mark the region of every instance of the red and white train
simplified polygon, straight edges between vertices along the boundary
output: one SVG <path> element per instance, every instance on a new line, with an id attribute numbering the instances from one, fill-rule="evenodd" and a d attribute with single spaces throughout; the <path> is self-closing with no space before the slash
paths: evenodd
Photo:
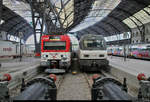
<path id="1" fill-rule="evenodd" d="M 43 35 L 41 39 L 41 66 L 49 67 L 48 68 L 46 72 L 52 72 L 57 69 L 58 71 L 62 70 L 62 72 L 66 72 L 68 71 L 71 64 L 71 58 L 72 46 L 70 38 L 68 35 Z"/>

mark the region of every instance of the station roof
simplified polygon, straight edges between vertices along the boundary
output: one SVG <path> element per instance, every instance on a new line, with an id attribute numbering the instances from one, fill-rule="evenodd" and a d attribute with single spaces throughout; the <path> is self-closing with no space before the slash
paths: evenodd
<path id="1" fill-rule="evenodd" d="M 51 12 L 49 8 L 53 8 L 53 9 L 55 12 L 55 16 L 58 16 L 55 18 L 60 18 L 56 20 L 59 21 L 60 21 L 61 24 L 66 32 L 70 30 L 80 23 L 88 14 L 90 8 L 91 9 L 94 0 L 56 0 L 49 0 L 51 1 L 45 0 L 33 0 L 35 3 L 36 1 L 38 6 L 34 8 L 37 12 L 38 13 L 42 13 L 41 9 L 43 9 L 43 6 L 39 6 L 42 2 L 46 1 L 46 2 L 50 2 L 53 6 L 50 7 L 46 9 L 46 11 Z M 22 32 L 26 35 L 25 36 L 24 40 L 26 40 L 29 34 L 33 34 L 33 31 L 32 26 L 29 25 L 30 22 L 32 25 L 32 20 L 30 2 L 32 0 L 3 0 L 3 18 L 2 18 L 5 22 L 1 25 L 3 29 L 4 30 L 8 32 L 9 34 L 17 36 L 16 32 Z M 53 22 L 54 20 L 53 17 L 54 15 L 51 15 L 46 17 L 46 20 L 50 18 Z M 57 21 L 56 27 L 57 26 L 60 26 Z M 52 22 L 54 27 L 55 24 L 56 23 Z M 46 3 L 48 4 L 50 3 Z"/>
<path id="2" fill-rule="evenodd" d="M 26 40 L 32 33 L 33 35 L 33 29 L 29 23 L 22 17 L 16 13 L 12 11 L 12 10 L 7 7 L 3 5 L 2 12 L 3 12 L 2 15 L 2 20 L 5 22 L 1 24 L 1 28 L 4 32 L 5 30 L 9 35 L 20 36 L 18 35 L 20 31 L 21 32 L 22 32 L 24 36 L 24 40 Z"/>
<path id="3" fill-rule="evenodd" d="M 62 25 L 63 29 L 68 32 L 74 28 L 79 24 L 79 28 L 82 28 L 82 25 L 84 29 L 76 32 L 80 35 L 81 35 L 89 33 L 100 34 L 107 36 L 113 35 L 125 32 L 131 31 L 131 28 L 142 26 L 147 23 L 150 22 L 150 0 L 50 0 L 51 3 L 55 9 L 55 13 L 57 17 L 58 19 L 59 17 L 59 23 L 61 24 L 58 24 L 53 23 L 53 25 L 59 26 Z M 32 23 L 31 13 L 31 9 L 29 3 L 30 0 L 4 0 L 3 11 L 2 15 L 3 13 L 2 19 L 6 21 L 1 25 L 3 29 L 4 30 L 8 32 L 10 34 L 17 36 L 18 32 L 23 32 L 24 34 L 24 40 L 26 40 L 32 33 L 33 35 L 33 29 L 31 25 L 28 23 Z M 52 15 L 46 18 L 51 18 L 54 16 Z M 36 10 L 41 10 L 38 6 Z M 43 0 L 33 0 L 36 1 L 45 1 Z M 11 5 L 10 2 L 14 2 Z"/>
<path id="4" fill-rule="evenodd" d="M 121 0 L 121 1 L 117 7 L 114 10 L 101 20 L 95 24 L 91 26 L 77 32 L 80 35 L 86 34 L 88 33 L 101 34 L 105 36 L 109 36 L 117 34 L 120 34 L 124 32 L 130 32 L 132 27 L 133 28 L 143 26 L 147 23 L 150 22 L 150 0 Z"/>

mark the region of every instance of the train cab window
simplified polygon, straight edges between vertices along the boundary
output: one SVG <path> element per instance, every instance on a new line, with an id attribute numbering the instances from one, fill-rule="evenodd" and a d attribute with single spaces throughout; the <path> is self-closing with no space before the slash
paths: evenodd
<path id="1" fill-rule="evenodd" d="M 106 45 L 103 39 L 96 39 L 98 40 L 92 39 L 86 39 L 88 40 L 84 40 L 84 44 L 83 42 L 85 49 L 96 49 L 94 50 L 99 49 L 106 49 Z"/>
<path id="2" fill-rule="evenodd" d="M 66 42 L 64 41 L 56 41 L 54 42 L 44 42 L 44 50 L 65 50 L 66 48 Z"/>

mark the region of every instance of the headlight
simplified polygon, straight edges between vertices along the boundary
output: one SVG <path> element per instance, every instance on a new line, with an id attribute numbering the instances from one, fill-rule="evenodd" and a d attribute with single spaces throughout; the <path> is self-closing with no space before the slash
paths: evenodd
<path id="1" fill-rule="evenodd" d="M 62 60 L 67 60 L 67 56 L 65 55 L 63 55 L 62 58 Z"/>
<path id="2" fill-rule="evenodd" d="M 89 57 L 89 55 L 84 55 L 84 57 Z"/>
<path id="3" fill-rule="evenodd" d="M 98 56 L 100 57 L 104 57 L 104 55 L 102 54 L 100 55 Z"/>
<path id="4" fill-rule="evenodd" d="M 48 57 L 48 55 L 43 55 L 43 59 L 44 58 Z"/>

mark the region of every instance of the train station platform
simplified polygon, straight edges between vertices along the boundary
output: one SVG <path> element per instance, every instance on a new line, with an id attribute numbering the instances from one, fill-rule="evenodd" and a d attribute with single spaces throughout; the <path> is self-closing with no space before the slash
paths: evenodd
<path id="1" fill-rule="evenodd" d="M 137 76 L 139 73 L 143 73 L 148 77 L 150 77 L 150 61 L 138 59 L 135 59 L 127 58 L 125 62 L 123 57 L 110 56 L 108 57 L 110 68 L 111 66 L 111 74 L 120 80 L 123 81 L 123 78 L 127 78 L 127 83 L 130 87 L 132 90 L 137 91 L 137 89 L 139 86 L 139 81 L 137 80 Z"/>
<path id="2" fill-rule="evenodd" d="M 21 61 L 20 60 L 19 58 L 15 59 L 10 59 L 4 60 L 0 62 L 1 63 L 0 72 L 0 77 L 4 75 L 5 73 L 9 73 L 10 74 L 12 78 L 10 83 L 12 83 L 8 86 L 11 88 L 16 87 L 14 86 L 20 83 L 21 83 L 21 79 L 24 78 L 27 80 L 28 79 L 32 77 L 38 73 L 38 68 L 40 65 L 40 60 L 39 58 L 31 57 L 23 57 Z"/>
<path id="3" fill-rule="evenodd" d="M 111 56 L 113 57 L 108 57 L 109 61 L 110 61 L 110 65 L 114 66 L 120 69 L 130 73 L 130 74 L 137 75 L 140 73 L 144 73 L 145 75 L 149 75 L 150 77 L 150 61 L 145 60 L 135 59 L 127 58 L 125 62 L 123 57 L 119 57 Z"/>

